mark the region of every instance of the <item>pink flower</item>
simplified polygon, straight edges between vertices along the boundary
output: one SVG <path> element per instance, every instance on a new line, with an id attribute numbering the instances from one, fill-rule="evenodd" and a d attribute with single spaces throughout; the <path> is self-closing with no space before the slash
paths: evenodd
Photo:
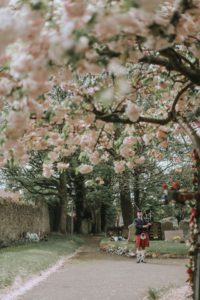
<path id="1" fill-rule="evenodd" d="M 120 152 L 121 156 L 126 157 L 130 157 L 134 155 L 135 153 L 131 147 L 130 145 L 126 145 L 126 146 L 121 147 Z"/>
<path id="2" fill-rule="evenodd" d="M 64 172 L 63 171 L 68 169 L 69 167 L 69 163 L 67 163 L 59 162 L 58 164 L 57 162 L 57 167 L 60 172 Z"/>
<path id="3" fill-rule="evenodd" d="M 91 165 L 83 164 L 81 165 L 80 165 L 78 169 L 81 174 L 87 174 L 93 171 L 93 167 Z"/>
<path id="4" fill-rule="evenodd" d="M 97 137 L 97 133 L 93 130 L 89 131 L 82 135 L 80 142 L 81 148 L 82 149 L 89 148 L 91 149 L 95 145 Z"/>
<path id="5" fill-rule="evenodd" d="M 160 126 L 157 131 L 156 135 L 159 140 L 161 140 L 166 139 L 168 130 L 166 127 L 162 126 Z"/>
<path id="6" fill-rule="evenodd" d="M 138 118 L 139 120 L 140 113 L 139 109 L 136 105 L 129 101 L 126 108 L 125 112 L 128 118 L 133 122 L 137 122 Z"/>
<path id="7" fill-rule="evenodd" d="M 145 145 L 149 145 L 150 140 L 151 142 L 152 136 L 151 134 L 144 134 L 142 138 L 145 144 Z"/>
<path id="8" fill-rule="evenodd" d="M 186 108 L 186 104 L 184 100 L 182 100 L 178 102 L 176 106 L 176 111 L 183 112 Z"/>
<path id="9" fill-rule="evenodd" d="M 72 146 L 72 147 L 69 148 L 71 149 L 63 149 L 61 150 L 61 154 L 65 157 L 67 157 L 74 153 L 76 150 L 76 146 Z"/>
<path id="10" fill-rule="evenodd" d="M 27 102 L 29 109 L 29 110 L 31 113 L 35 113 L 37 118 L 41 118 L 43 114 L 43 109 L 42 105 L 39 104 L 39 103 L 32 99 L 28 99 L 28 104 Z"/>
<path id="11" fill-rule="evenodd" d="M 27 159 L 26 147 L 25 146 L 22 142 L 17 142 L 14 148 L 14 157 L 18 159 L 19 160 L 21 160 L 22 158 L 22 160 L 26 158 Z"/>
<path id="12" fill-rule="evenodd" d="M 160 143 L 160 145 L 161 147 L 166 148 L 167 148 L 169 144 L 167 140 L 166 140 Z"/>
<path id="13" fill-rule="evenodd" d="M 18 53 L 13 56 L 13 59 L 10 65 L 11 73 L 14 74 L 20 73 L 29 72 L 33 69 L 34 63 L 34 58 L 30 55 L 28 53 L 22 52 L 23 53 Z"/>
<path id="14" fill-rule="evenodd" d="M 11 111 L 8 116 L 8 125 L 6 130 L 6 134 L 9 139 L 16 139 L 23 135 L 25 131 L 28 126 L 28 116 L 27 112 L 23 111 Z"/>
<path id="15" fill-rule="evenodd" d="M 131 136 L 127 136 L 129 137 L 125 137 L 123 141 L 123 145 L 131 145 L 137 143 L 138 139 L 137 137 Z"/>
<path id="16" fill-rule="evenodd" d="M 0 21 L 1 19 L 0 26 L 0 33 L 1 31 L 0 38 L 0 53 L 4 51 L 7 46 L 8 45 L 13 42 L 14 42 L 16 35 L 16 29 L 15 25 L 16 21 L 12 12 L 8 7 L 0 7 Z"/>
<path id="17" fill-rule="evenodd" d="M 121 62 L 115 59 L 112 59 L 109 64 L 108 66 L 108 70 L 112 73 L 118 76 L 123 75 L 127 74 L 126 73 L 126 68 L 123 66 L 121 65 L 123 64 L 119 63 Z"/>
<path id="18" fill-rule="evenodd" d="M 94 114 L 90 114 L 86 116 L 84 116 L 84 122 L 88 125 L 93 124 L 95 120 L 95 115 Z"/>
<path id="19" fill-rule="evenodd" d="M 11 81 L 9 79 L 5 78 L 1 78 L 0 81 L 0 96 L 4 96 L 10 93 L 12 89 L 13 85 Z"/>
<path id="20" fill-rule="evenodd" d="M 136 165 L 133 161 L 130 161 L 126 163 L 127 167 L 130 169 L 134 169 Z"/>
<path id="21" fill-rule="evenodd" d="M 95 152 L 89 155 L 89 159 L 91 163 L 95 165 L 99 163 L 100 161 L 99 153 L 96 151 Z"/>
<path id="22" fill-rule="evenodd" d="M 53 175 L 54 171 L 53 170 L 53 165 L 51 164 L 45 164 L 44 162 L 43 167 L 43 176 L 49 178 Z"/>
<path id="23" fill-rule="evenodd" d="M 48 153 L 48 157 L 52 162 L 53 160 L 53 162 L 57 160 L 59 156 L 59 153 L 55 152 L 52 152 Z"/>
<path id="24" fill-rule="evenodd" d="M 145 158 L 146 157 L 142 156 L 139 158 L 135 159 L 135 163 L 138 164 L 143 164 L 145 162 Z"/>
<path id="25" fill-rule="evenodd" d="M 83 16 L 85 12 L 86 8 L 86 2 L 82 0 L 76 0 L 76 3 L 75 3 L 71 1 L 65 1 L 64 7 L 65 7 L 67 14 L 69 17 L 70 18 L 78 18 Z"/>
<path id="26" fill-rule="evenodd" d="M 123 161 L 115 161 L 114 163 L 114 167 L 115 173 L 119 174 L 124 172 L 125 170 L 125 162 Z"/>

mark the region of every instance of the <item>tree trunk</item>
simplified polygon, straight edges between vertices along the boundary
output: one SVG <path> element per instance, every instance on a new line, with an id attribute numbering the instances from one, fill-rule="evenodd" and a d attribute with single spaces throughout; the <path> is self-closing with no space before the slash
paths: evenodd
<path id="1" fill-rule="evenodd" d="M 49 210 L 50 224 L 51 233 L 52 232 L 57 232 L 59 229 L 60 210 L 60 203 L 56 203 L 52 204 L 50 203 L 48 206 Z"/>
<path id="2" fill-rule="evenodd" d="M 75 190 L 75 200 L 76 214 L 76 218 L 75 231 L 78 233 L 82 232 L 81 231 L 81 225 L 84 214 L 84 204 L 85 192 L 84 177 L 82 174 L 78 174 L 75 178 L 74 182 Z"/>
<path id="3" fill-rule="evenodd" d="M 95 220 L 96 218 L 95 222 L 96 221 L 95 223 L 96 227 L 95 225 L 96 228 L 95 229 L 96 233 L 101 233 L 101 209 L 100 208 L 96 210 L 95 213 Z"/>
<path id="4" fill-rule="evenodd" d="M 125 228 L 129 228 L 128 227 L 133 221 L 133 206 L 131 200 L 130 193 L 129 180 L 128 175 L 124 173 L 120 175 L 119 179 L 120 187 L 119 185 L 120 191 L 120 201 L 122 214 L 124 225 Z"/>
<path id="5" fill-rule="evenodd" d="M 106 212 L 107 206 L 104 204 L 102 204 L 101 209 L 101 231 L 106 232 L 106 226 L 107 228 L 106 219 Z"/>
<path id="6" fill-rule="evenodd" d="M 66 173 L 64 172 L 60 174 L 59 183 L 59 188 L 60 206 L 60 210 L 59 227 L 59 232 L 66 234 L 66 230 L 67 212 L 67 186 Z"/>
<path id="7" fill-rule="evenodd" d="M 66 203 L 67 204 L 65 200 L 61 203 L 60 210 L 60 215 L 59 228 L 59 232 L 63 233 L 61 234 L 66 234 L 66 227 L 67 211 L 67 207 Z"/>
<path id="8" fill-rule="evenodd" d="M 140 206 L 140 197 L 139 182 L 139 171 L 136 169 L 135 168 L 134 175 L 134 191 L 133 189 L 134 197 L 134 216 L 136 219 L 137 215 L 137 210 L 140 209 L 141 209 Z"/>

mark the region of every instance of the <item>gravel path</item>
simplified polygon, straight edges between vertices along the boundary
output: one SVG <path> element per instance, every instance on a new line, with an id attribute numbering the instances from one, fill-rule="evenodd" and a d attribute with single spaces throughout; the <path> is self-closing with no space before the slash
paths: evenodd
<path id="1" fill-rule="evenodd" d="M 158 288 L 171 285 L 180 286 L 185 285 L 186 275 L 185 268 L 186 260 L 178 259 L 151 259 L 147 260 L 147 264 L 136 264 L 135 259 L 105 254 L 100 252 L 98 246 L 99 239 L 94 237 L 87 240 L 87 244 L 81 248 L 77 255 L 65 262 L 64 266 L 45 280 L 22 296 L 16 299 L 23 300 L 110 300 L 140 300 L 144 298 L 149 288 Z"/>

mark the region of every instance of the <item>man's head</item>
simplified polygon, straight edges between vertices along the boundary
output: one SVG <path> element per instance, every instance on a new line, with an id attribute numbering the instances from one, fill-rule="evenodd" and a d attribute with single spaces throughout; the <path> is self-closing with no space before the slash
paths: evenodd
<path id="1" fill-rule="evenodd" d="M 141 210 L 138 210 L 137 212 L 137 216 L 138 218 L 142 218 L 143 216 L 143 214 Z"/>

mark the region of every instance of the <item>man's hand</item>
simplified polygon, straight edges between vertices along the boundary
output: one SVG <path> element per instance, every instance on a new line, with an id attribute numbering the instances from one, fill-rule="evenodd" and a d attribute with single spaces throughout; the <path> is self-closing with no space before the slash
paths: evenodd
<path id="1" fill-rule="evenodd" d="M 143 228 L 147 228 L 152 225 L 150 224 L 152 223 L 147 223 L 149 224 L 143 225 Z"/>
<path id="2" fill-rule="evenodd" d="M 148 228 L 149 225 L 147 224 L 142 226 L 144 227 L 142 228 Z"/>

